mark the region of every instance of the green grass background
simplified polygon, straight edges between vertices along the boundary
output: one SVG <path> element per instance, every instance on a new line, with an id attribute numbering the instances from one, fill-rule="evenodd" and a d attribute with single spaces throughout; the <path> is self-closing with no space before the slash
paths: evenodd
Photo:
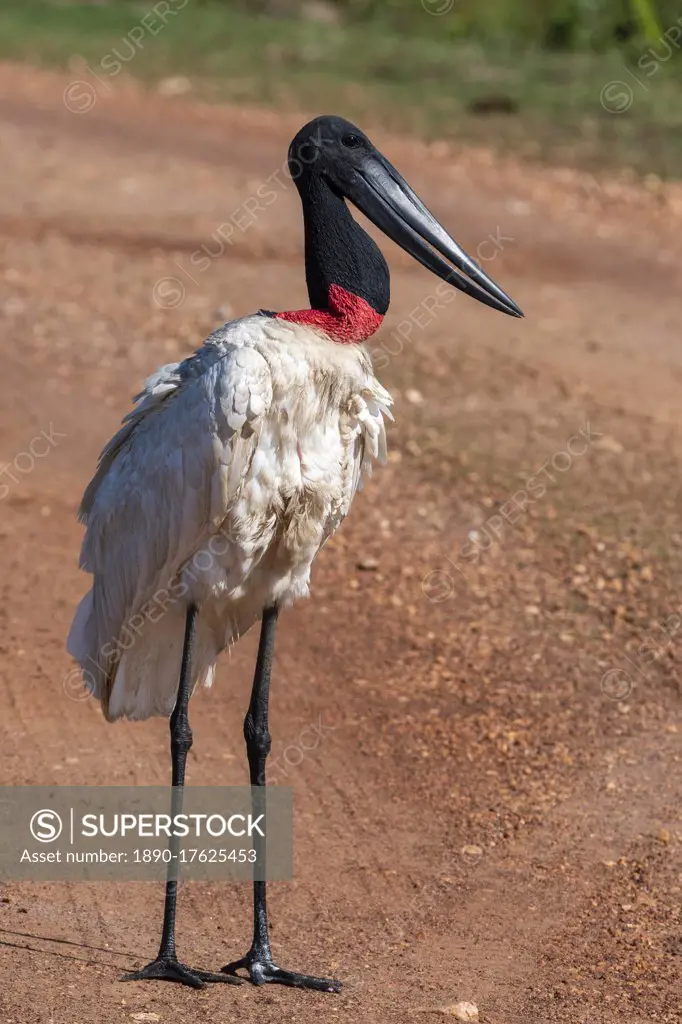
<path id="1" fill-rule="evenodd" d="M 120 57 L 124 73 L 150 83 L 169 76 L 188 76 L 194 93 L 202 97 L 315 111 L 339 111 L 367 126 L 378 124 L 428 138 L 460 139 L 517 151 L 529 157 L 585 167 L 631 167 L 638 173 L 682 178 L 682 6 L 650 0 L 516 0 L 456 0 L 444 14 L 436 15 L 450 0 L 316 0 L 309 2 L 258 0 L 248 4 L 214 0 L 190 0 L 136 46 L 129 36 L 155 4 L 118 0 L 96 3 L 49 2 L 45 0 L 0 0 L 0 57 L 59 67 L 73 66 L 78 57 L 115 88 L 116 79 L 107 68 Z M 184 0 L 167 0 L 174 10 Z"/>

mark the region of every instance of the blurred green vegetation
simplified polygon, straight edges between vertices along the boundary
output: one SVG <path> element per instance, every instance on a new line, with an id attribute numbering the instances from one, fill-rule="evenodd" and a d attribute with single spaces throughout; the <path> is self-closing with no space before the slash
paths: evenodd
<path id="1" fill-rule="evenodd" d="M 519 151 L 525 156 L 586 167 L 627 166 L 642 174 L 682 177 L 682 5 L 669 0 L 164 0 L 171 12 L 163 20 L 153 15 L 154 31 L 140 28 L 158 0 L 0 0 L 0 57 L 77 68 L 83 63 L 112 90 L 119 72 L 152 83 L 169 76 L 187 76 L 192 93 L 205 98 L 243 103 L 263 103 L 312 112 L 337 110 L 369 128 L 377 124 L 402 132 L 467 141 Z"/>
<path id="2" fill-rule="evenodd" d="M 636 45 L 660 37 L 664 26 L 672 24 L 682 13 L 678 0 L 327 0 L 326 6 L 336 9 L 347 22 L 353 24 L 381 24 L 398 33 L 436 36 L 443 40 L 456 41 L 466 39 L 563 51 L 587 49 L 598 52 L 617 46 Z M 267 15 L 298 14 L 315 6 L 302 0 L 243 0 L 242 9 Z"/>

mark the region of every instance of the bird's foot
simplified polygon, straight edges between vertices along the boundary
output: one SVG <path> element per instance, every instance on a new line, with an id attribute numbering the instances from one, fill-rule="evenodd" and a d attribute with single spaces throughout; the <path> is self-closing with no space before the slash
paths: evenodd
<path id="1" fill-rule="evenodd" d="M 190 968 L 173 957 L 165 956 L 160 956 L 140 970 L 123 975 L 122 980 L 127 981 L 154 980 L 163 980 L 177 982 L 196 989 L 204 988 L 209 983 L 220 982 L 238 984 L 242 983 L 243 979 L 223 973 L 216 973 Z"/>
<path id="2" fill-rule="evenodd" d="M 336 979 L 322 978 L 284 970 L 275 965 L 269 955 L 259 954 L 251 949 L 247 955 L 239 960 L 229 963 L 221 969 L 225 976 L 242 979 L 235 973 L 242 968 L 246 970 L 252 983 L 258 986 L 268 983 L 274 983 L 292 987 L 305 988 L 328 992 L 340 992 L 342 983 Z"/>

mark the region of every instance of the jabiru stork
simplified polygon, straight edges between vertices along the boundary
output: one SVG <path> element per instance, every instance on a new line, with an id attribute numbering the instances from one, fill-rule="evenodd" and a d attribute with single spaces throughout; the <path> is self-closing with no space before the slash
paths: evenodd
<path id="1" fill-rule="evenodd" d="M 389 270 L 380 249 L 351 215 L 346 199 L 433 274 L 496 310 L 520 318 L 522 311 L 452 239 L 398 172 L 357 127 L 339 116 L 320 116 L 303 126 L 290 145 L 288 160 L 302 203 L 305 243 L 305 267 L 310 309 L 275 312 L 261 311 L 219 326 L 188 359 L 163 367 L 149 378 L 118 433 L 106 445 L 79 511 L 86 528 L 80 564 L 95 579 L 77 609 L 67 644 L 91 693 L 99 698 L 107 720 L 170 716 L 172 783 L 181 796 L 191 736 L 188 703 L 196 684 L 211 685 L 218 655 L 261 619 L 260 640 L 251 697 L 243 726 L 252 787 L 266 786 L 265 768 L 270 746 L 268 704 L 275 629 L 279 610 L 308 594 L 311 567 L 316 554 L 346 516 L 362 478 L 386 454 L 385 417 L 390 417 L 391 397 L 376 378 L 363 343 L 378 330 L 389 305 Z M 176 881 L 168 880 L 166 886 L 162 939 L 157 959 L 127 978 L 175 980 L 197 988 L 214 981 L 242 982 L 241 968 L 257 986 L 268 982 L 338 992 L 340 982 L 279 969 L 270 952 L 265 881 L 253 881 L 254 938 L 247 954 L 216 973 L 194 970 L 177 960 L 175 940 Z"/>

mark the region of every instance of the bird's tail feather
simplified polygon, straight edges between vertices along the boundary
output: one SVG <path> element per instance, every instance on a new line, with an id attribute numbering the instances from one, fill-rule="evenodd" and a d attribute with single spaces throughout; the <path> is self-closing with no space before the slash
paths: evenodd
<path id="1" fill-rule="evenodd" d="M 147 618 L 137 632 L 128 637 L 120 649 L 120 657 L 109 673 L 103 669 L 97 656 L 99 645 L 91 643 L 97 632 L 93 628 L 93 598 L 91 590 L 82 600 L 76 613 L 67 643 L 68 650 L 80 665 L 85 687 L 101 702 L 106 719 L 112 721 L 124 717 L 133 720 L 142 720 L 152 716 L 166 717 L 171 714 L 176 700 L 181 664 L 185 627 L 186 607 L 180 603 L 166 608 L 162 616 L 154 622 Z M 200 614 L 196 620 L 196 631 L 192 654 L 193 689 L 198 683 L 211 686 L 218 652 L 214 634 Z"/>

